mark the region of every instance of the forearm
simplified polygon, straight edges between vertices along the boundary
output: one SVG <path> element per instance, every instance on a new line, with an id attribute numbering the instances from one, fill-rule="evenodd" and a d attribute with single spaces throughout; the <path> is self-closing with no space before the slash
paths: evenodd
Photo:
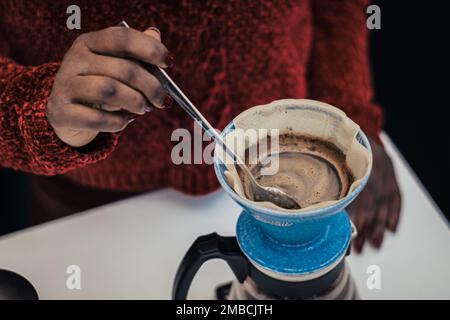
<path id="1" fill-rule="evenodd" d="M 28 67 L 20 66 L 10 59 L 0 56 L 0 165 L 14 169 L 45 175 L 51 175 L 60 174 L 88 164 L 93 163 L 105 158 L 114 148 L 117 142 L 117 137 L 113 135 L 104 135 L 87 151 L 82 152 L 78 149 L 68 146 L 58 138 L 48 122 L 46 115 L 46 106 L 53 84 L 54 76 L 58 69 L 60 63 L 51 63 L 34 67 Z"/>

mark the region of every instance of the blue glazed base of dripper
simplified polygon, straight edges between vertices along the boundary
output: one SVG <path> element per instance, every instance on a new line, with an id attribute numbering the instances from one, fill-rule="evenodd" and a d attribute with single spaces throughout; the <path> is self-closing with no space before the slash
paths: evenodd
<path id="1" fill-rule="evenodd" d="M 282 243 L 271 238 L 265 233 L 258 222 L 253 215 L 243 211 L 238 220 L 236 230 L 237 239 L 240 246 L 245 255 L 254 263 L 263 269 L 280 274 L 289 276 L 300 275 L 304 275 L 320 271 L 337 262 L 344 256 L 351 241 L 351 224 L 348 216 L 346 212 L 342 211 L 327 219 L 327 223 L 323 226 L 322 231 L 315 237 L 304 243 L 293 244 L 291 243 Z"/>

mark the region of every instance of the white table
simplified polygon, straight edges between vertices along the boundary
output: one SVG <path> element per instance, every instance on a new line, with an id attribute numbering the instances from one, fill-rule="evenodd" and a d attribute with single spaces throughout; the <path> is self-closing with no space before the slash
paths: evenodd
<path id="1" fill-rule="evenodd" d="M 14 270 L 31 281 L 42 299 L 169 299 L 176 269 L 185 252 L 197 236 L 216 231 L 223 235 L 233 235 L 240 208 L 222 192 L 199 198 L 189 197 L 170 190 L 162 190 L 104 206 L 96 209 L 25 230 L 0 238 L 0 268 Z M 450 236 L 448 224 L 404 160 L 388 138 L 384 136 L 385 144 L 393 159 L 403 195 L 403 210 L 397 233 L 387 235 L 380 252 L 367 247 L 361 256 L 351 255 L 348 260 L 361 297 L 365 299 L 406 299 L 425 298 L 450 299 Z M 214 286 L 234 277 L 222 261 L 210 261 L 200 270 L 191 287 L 189 298 L 213 298 Z M 67 290 L 66 285 L 66 268 L 70 265 L 78 265 L 81 269 L 81 290 Z M 370 290 L 366 288 L 367 270 L 368 265 L 378 265 L 381 269 L 381 290 Z"/>

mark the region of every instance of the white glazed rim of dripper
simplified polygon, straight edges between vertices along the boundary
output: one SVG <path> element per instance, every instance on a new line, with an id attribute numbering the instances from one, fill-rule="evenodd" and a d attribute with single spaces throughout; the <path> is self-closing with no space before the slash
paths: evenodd
<path id="1" fill-rule="evenodd" d="M 359 184 L 352 192 L 341 199 L 327 206 L 300 212 L 292 211 L 281 211 L 256 205 L 252 202 L 236 193 L 234 189 L 229 185 L 225 176 L 222 167 L 226 165 L 222 162 L 217 153 L 217 145 L 214 154 L 214 168 L 219 182 L 224 190 L 239 204 L 246 210 L 257 212 L 260 214 L 286 219 L 287 218 L 299 218 L 322 217 L 330 215 L 343 210 L 349 205 L 362 190 L 365 186 L 369 178 L 372 167 L 372 162 L 366 173 Z M 248 112 L 254 108 L 267 107 L 284 103 L 288 104 L 294 102 L 297 104 L 307 103 L 312 104 L 329 106 L 342 112 L 346 116 L 341 110 L 331 105 L 318 101 L 306 99 L 284 99 L 282 100 L 277 100 L 265 105 L 261 105 L 250 108 L 241 113 L 239 116 Z M 372 156 L 372 152 L 369 141 L 364 132 L 360 129 L 357 134 L 356 139 Z M 234 118 L 225 128 L 221 134 L 224 138 L 235 129 Z"/>

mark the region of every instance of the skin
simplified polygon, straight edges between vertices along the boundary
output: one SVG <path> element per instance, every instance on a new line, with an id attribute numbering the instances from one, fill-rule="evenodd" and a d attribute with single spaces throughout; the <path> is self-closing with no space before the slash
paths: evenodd
<path id="1" fill-rule="evenodd" d="M 152 105 L 159 108 L 163 107 L 166 92 L 161 86 L 158 80 L 141 66 L 139 62 L 149 63 L 165 68 L 172 62 L 167 49 L 161 42 L 159 30 L 155 28 L 149 28 L 145 32 L 119 27 L 111 27 L 103 30 L 82 34 L 76 39 L 64 57 L 53 86 L 46 110 L 48 120 L 59 138 L 70 146 L 79 147 L 89 144 L 100 132 L 118 132 L 123 130 L 138 116 L 151 111 Z"/>
<path id="2" fill-rule="evenodd" d="M 390 158 L 382 146 L 374 139 L 369 137 L 370 142 L 373 154 L 373 166 L 371 175 L 365 188 L 357 198 L 348 208 L 349 212 L 358 231 L 358 235 L 353 242 L 353 247 L 357 253 L 361 253 L 366 242 L 368 242 L 377 249 L 381 247 L 385 231 L 388 230 L 395 232 L 399 221 L 401 206 L 401 197 L 400 190 L 398 186 L 392 162 Z"/>

